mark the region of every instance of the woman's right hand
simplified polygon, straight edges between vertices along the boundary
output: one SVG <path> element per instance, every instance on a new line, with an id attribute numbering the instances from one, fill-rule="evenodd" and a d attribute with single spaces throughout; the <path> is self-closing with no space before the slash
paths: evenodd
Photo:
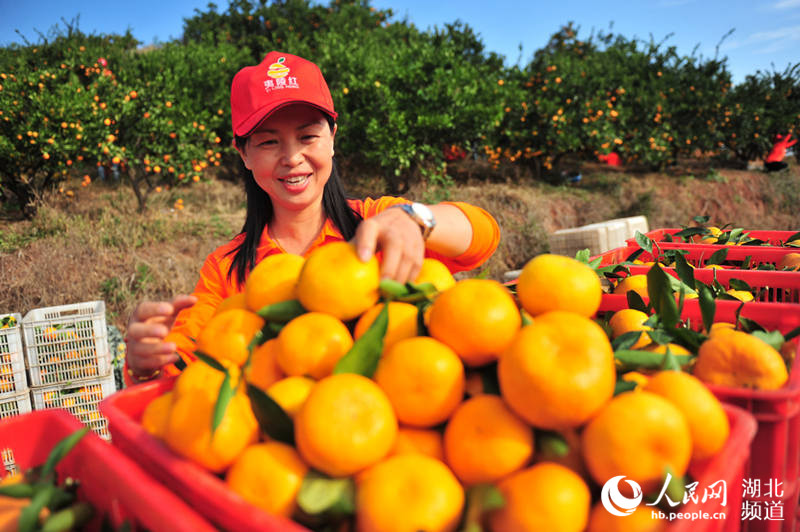
<path id="1" fill-rule="evenodd" d="M 184 295 L 178 295 L 170 302 L 145 301 L 137 305 L 129 319 L 125 338 L 127 347 L 126 359 L 129 371 L 135 376 L 145 378 L 153 376 L 164 366 L 177 361 L 176 345 L 172 342 L 164 342 L 165 338 L 171 329 L 177 315 L 180 311 L 193 305 L 197 300 L 196 296 Z"/>

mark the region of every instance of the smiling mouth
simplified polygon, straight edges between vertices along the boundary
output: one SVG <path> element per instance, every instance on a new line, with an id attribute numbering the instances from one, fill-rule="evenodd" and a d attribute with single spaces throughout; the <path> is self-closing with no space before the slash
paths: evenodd
<path id="1" fill-rule="evenodd" d="M 309 175 L 304 175 L 302 176 L 294 176 L 280 179 L 283 183 L 290 185 L 298 185 L 303 183 L 309 179 Z"/>

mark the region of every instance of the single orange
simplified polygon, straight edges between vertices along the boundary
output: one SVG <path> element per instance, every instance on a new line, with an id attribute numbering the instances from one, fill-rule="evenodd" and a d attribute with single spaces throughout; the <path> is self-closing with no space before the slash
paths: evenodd
<path id="1" fill-rule="evenodd" d="M 497 485 L 505 500 L 505 505 L 490 514 L 489 522 L 492 531 L 521 531 L 580 532 L 584 530 L 588 522 L 591 503 L 591 494 L 585 481 L 570 469 L 555 463 L 543 462 L 518 472 L 500 481 Z"/>
<path id="2" fill-rule="evenodd" d="M 248 347 L 256 333 L 264 326 L 264 320 L 254 313 L 247 310 L 233 308 L 215 315 L 211 319 L 199 333 L 196 343 L 196 349 L 220 361 L 229 361 L 238 366 L 242 366 L 248 358 Z"/>
<path id="3" fill-rule="evenodd" d="M 375 304 L 379 299 L 380 266 L 375 255 L 366 262 L 360 260 L 352 243 L 340 241 L 327 244 L 316 249 L 308 256 L 298 278 L 296 294 L 304 308 L 314 311 L 329 313 L 343 321 L 347 321 L 357 317 Z"/>
<path id="4" fill-rule="evenodd" d="M 265 391 L 270 386 L 284 377 L 283 371 L 277 363 L 276 356 L 277 339 L 271 339 L 253 350 L 250 364 L 245 371 L 245 378 L 247 382 Z"/>
<path id="5" fill-rule="evenodd" d="M 460 520 L 465 499 L 464 489 L 447 466 L 440 461 L 425 455 L 413 453 L 392 456 L 371 467 L 359 476 L 356 494 L 356 526 L 358 531 L 391 532 L 411 531 L 446 532 L 455 530 Z"/>
<path id="6" fill-rule="evenodd" d="M 454 286 L 456 282 L 450 270 L 441 262 L 434 258 L 426 257 L 423 261 L 420 271 L 417 277 L 414 281 L 415 284 L 429 283 L 433 284 L 437 291 L 442 292 Z"/>
<path id="7" fill-rule="evenodd" d="M 416 306 L 406 302 L 390 301 L 388 311 L 388 326 L 383 341 L 383 348 L 384 352 L 397 342 L 404 339 L 418 336 L 418 310 Z M 383 308 L 384 303 L 380 303 L 372 307 L 359 317 L 354 329 L 354 338 L 358 339 L 367 331 Z"/>
<path id="8" fill-rule="evenodd" d="M 601 327 L 590 319 L 574 313 L 562 311 L 553 311 L 537 316 L 531 325 L 524 326 L 500 359 L 498 366 L 498 377 L 503 398 L 518 415 L 536 427 L 548 429 L 563 429 L 582 425 L 600 409 L 612 396 L 616 379 L 614 356 L 610 341 Z"/>
<path id="9" fill-rule="evenodd" d="M 305 260 L 302 256 L 286 253 L 278 253 L 267 256 L 258 263 L 249 274 L 245 283 L 245 295 L 247 307 L 255 313 L 267 305 L 297 298 L 295 290 L 300 272 Z"/>
<path id="10" fill-rule="evenodd" d="M 213 315 L 219 314 L 226 310 L 234 308 L 239 309 L 247 309 L 246 299 L 244 292 L 239 292 L 222 300 L 216 308 Z"/>
<path id="11" fill-rule="evenodd" d="M 665 398 L 650 392 L 637 390 L 619 394 L 606 404 L 586 425 L 582 434 L 582 449 L 586 466 L 595 482 L 602 485 L 615 476 L 623 475 L 640 485 L 644 493 L 648 494 L 661 486 L 666 468 L 670 467 L 674 478 L 685 474 L 691 457 L 692 441 L 688 421 L 682 412 Z"/>
<path id="12" fill-rule="evenodd" d="M 467 400 L 461 404 L 452 416 L 445 429 L 444 436 L 444 444 L 446 461 L 460 480 L 467 485 L 494 482 L 527 465 L 533 454 L 534 448 L 533 432 L 527 424 L 509 409 L 499 396 L 486 394 L 477 396 Z"/>
<path id="13" fill-rule="evenodd" d="M 517 294 L 523 308 L 534 317 L 548 311 L 559 310 L 575 312 L 588 318 L 595 314 L 600 305 L 602 290 L 600 279 L 591 267 L 573 258 L 552 254 L 542 254 L 533 258 L 523 267 L 517 282 Z"/>
<path id="14" fill-rule="evenodd" d="M 353 475 L 386 457 L 394 446 L 398 428 L 396 415 L 386 395 L 374 381 L 360 375 L 344 373 L 326 377 L 316 384 L 295 418 L 295 439 L 298 451 L 308 464 L 329 475 L 338 477 Z"/>
<path id="15" fill-rule="evenodd" d="M 296 498 L 308 469 L 294 448 L 284 443 L 271 441 L 251 445 L 244 450 L 232 464 L 226 475 L 226 484 L 230 489 L 255 506 L 271 514 L 289 518 L 296 509 Z"/>
<path id="16" fill-rule="evenodd" d="M 496 360 L 513 339 L 521 324 L 520 313 L 508 289 L 495 280 L 474 278 L 460 281 L 453 287 L 438 295 L 431 306 L 428 328 L 431 336 L 451 347 L 468 366 L 480 366 Z"/>
<path id="17" fill-rule="evenodd" d="M 282 379 L 274 383 L 266 390 L 268 395 L 292 418 L 295 418 L 316 383 L 313 379 L 301 376 L 290 376 Z"/>
<path id="18" fill-rule="evenodd" d="M 455 352 L 446 345 L 432 338 L 422 336 L 401 340 L 384 353 L 379 362 L 373 378 L 384 391 L 392 404 L 399 422 L 413 427 L 430 427 L 445 421 L 462 401 L 464 393 L 464 368 L 461 360 Z"/>
<path id="19" fill-rule="evenodd" d="M 692 453 L 692 459 L 705 459 L 714 455 L 725 445 L 730 432 L 730 428 L 727 416 L 720 402 L 701 381 L 692 375 L 681 371 L 659 371 L 651 377 L 643 389 L 664 397 L 681 410 L 688 421 L 693 444 Z"/>
<path id="20" fill-rule="evenodd" d="M 784 361 L 780 353 L 761 339 L 741 331 L 731 330 L 720 330 L 701 344 L 695 364 L 693 374 L 702 381 L 711 384 L 767 390 L 779 389 L 788 381 L 788 372 Z"/>
<path id="21" fill-rule="evenodd" d="M 614 294 L 625 294 L 629 291 L 634 291 L 644 299 L 648 299 L 647 276 L 644 274 L 637 274 L 625 277 L 616 285 L 613 291 Z"/>
<path id="22" fill-rule="evenodd" d="M 651 343 L 651 340 L 647 332 L 652 330 L 652 328 L 643 324 L 650 318 L 647 314 L 639 310 L 627 308 L 618 311 L 613 314 L 609 321 L 609 325 L 612 331 L 612 338 L 616 338 L 626 333 L 641 331 L 640 337 L 630 349 L 639 349 Z"/>
<path id="23" fill-rule="evenodd" d="M 317 379 L 330 375 L 338 361 L 349 351 L 353 344 L 352 336 L 343 322 L 332 315 L 320 312 L 308 312 L 293 319 L 285 325 L 278 335 L 275 350 L 275 357 L 278 365 L 287 376 L 307 376 Z"/>

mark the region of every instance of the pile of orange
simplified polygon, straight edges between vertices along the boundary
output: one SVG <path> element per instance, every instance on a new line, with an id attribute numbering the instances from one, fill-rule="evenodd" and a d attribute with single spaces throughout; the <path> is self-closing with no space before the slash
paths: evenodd
<path id="1" fill-rule="evenodd" d="M 355 528 L 362 531 L 426 530 L 447 531 L 467 528 L 466 520 L 477 520 L 484 530 L 606 531 L 618 526 L 591 495 L 611 477 L 625 475 L 649 493 L 659 490 L 666 467 L 676 475 L 684 475 L 691 460 L 715 454 L 728 438 L 727 418 L 718 402 L 695 377 L 677 371 L 652 375 L 645 387 L 615 396 L 616 368 L 610 339 L 594 320 L 603 290 L 595 271 L 576 260 L 547 254 L 534 258 L 523 268 L 515 294 L 497 281 L 474 278 L 456 282 L 441 264 L 429 259 L 417 283 L 430 282 L 439 289 L 421 305 L 389 301 L 386 339 L 374 372 L 365 375 L 338 371 L 339 363 L 368 331 L 386 302 L 381 300 L 378 261 L 361 262 L 350 243 L 333 243 L 320 248 L 303 261 L 294 261 L 294 280 L 268 274 L 282 259 L 265 259 L 248 279 L 279 280 L 283 300 L 297 298 L 308 312 L 290 320 L 274 338 L 256 347 L 249 344 L 264 322 L 256 312 L 260 304 L 275 303 L 248 280 L 244 298 L 226 302 L 198 337 L 197 349 L 220 363 L 235 391 L 216 430 L 211 429 L 214 404 L 225 374 L 202 360 L 190 364 L 176 380 L 172 390 L 149 404 L 142 418 L 143 427 L 177 453 L 224 477 L 230 489 L 265 511 L 306 523 L 308 518 L 298 507 L 298 495 L 309 472 L 353 480 Z M 277 442 L 260 430 L 244 387 L 248 383 L 268 393 L 293 422 L 294 444 Z M 503 501 L 476 511 L 471 494 L 490 487 Z M 560 435 L 570 446 L 567 456 L 556 456 L 540 436 Z M 636 530 L 658 530 L 664 524 L 647 519 L 647 513 Z"/>

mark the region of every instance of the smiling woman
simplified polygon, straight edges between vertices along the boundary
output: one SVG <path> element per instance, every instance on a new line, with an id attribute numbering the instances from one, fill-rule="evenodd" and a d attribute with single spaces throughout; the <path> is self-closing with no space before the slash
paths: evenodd
<path id="1" fill-rule="evenodd" d="M 324 77 L 315 63 L 283 52 L 270 52 L 260 64 L 243 68 L 234 78 L 231 90 L 232 121 L 235 144 L 245 166 L 244 180 L 248 211 L 241 233 L 208 256 L 192 296 L 179 295 L 170 302 L 141 302 L 129 320 L 127 335 L 127 375 L 134 381 L 150 380 L 163 373 L 174 373 L 178 356 L 188 361 L 194 358 L 194 340 L 222 300 L 241 292 L 252 269 L 267 256 L 283 253 L 305 256 L 326 243 L 352 240 L 361 262 L 368 262 L 377 252 L 381 253 L 381 276 L 403 282 L 416 280 L 425 257 L 437 258 L 453 272 L 477 268 L 491 256 L 499 242 L 499 228 L 494 218 L 482 209 L 462 202 L 445 202 L 434 205 L 413 204 L 404 198 L 385 196 L 360 200 L 347 198 L 334 161 L 337 114 Z"/>

